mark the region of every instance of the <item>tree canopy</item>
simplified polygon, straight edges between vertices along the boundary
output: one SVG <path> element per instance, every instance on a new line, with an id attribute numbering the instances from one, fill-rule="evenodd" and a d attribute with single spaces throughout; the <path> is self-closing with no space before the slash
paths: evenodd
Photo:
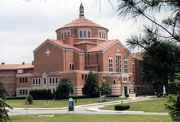
<path id="1" fill-rule="evenodd" d="M 57 88 L 56 93 L 56 97 L 57 99 L 61 99 L 68 98 L 71 91 L 72 89 L 73 91 L 73 86 L 71 82 L 70 78 L 66 77 L 64 78 L 62 78 Z"/>
<path id="2" fill-rule="evenodd" d="M 97 97 L 98 95 L 99 89 L 98 80 L 97 82 L 97 77 L 91 70 L 88 75 L 88 77 L 84 86 L 83 90 L 83 94 L 88 96 L 91 97 Z"/>

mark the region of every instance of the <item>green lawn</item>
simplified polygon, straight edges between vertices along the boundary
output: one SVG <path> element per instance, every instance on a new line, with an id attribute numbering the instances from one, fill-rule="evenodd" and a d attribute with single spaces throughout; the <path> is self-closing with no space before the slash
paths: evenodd
<path id="1" fill-rule="evenodd" d="M 48 105 L 45 105 L 45 101 L 47 100 L 33 100 L 33 104 L 31 105 L 25 105 L 25 99 L 21 100 L 7 100 L 6 102 L 14 108 L 27 108 L 25 107 L 32 108 L 54 108 L 63 107 L 67 107 L 68 103 L 68 100 L 67 99 L 63 100 L 48 100 Z M 82 99 L 78 99 L 76 104 L 75 102 L 75 105 L 82 105 L 95 103 L 99 103 L 99 98 L 84 98 Z M 122 100 L 122 98 L 114 97 L 107 97 L 106 100 L 107 103 L 109 101 Z"/>
<path id="2" fill-rule="evenodd" d="M 172 122 L 170 117 L 168 116 L 160 116 L 152 115 L 154 116 L 148 115 L 94 115 L 76 114 L 57 114 L 53 116 L 55 117 L 38 117 L 38 115 L 30 115 L 12 116 L 10 117 L 12 122 Z"/>
<path id="3" fill-rule="evenodd" d="M 161 99 L 146 101 L 132 103 L 128 103 L 129 106 L 130 104 L 130 109 L 128 110 L 133 111 L 138 111 L 153 112 L 168 112 L 165 108 L 165 103 L 167 102 L 167 98 L 159 98 Z M 112 106 L 107 106 L 99 109 L 106 110 L 114 110 L 114 105 L 110 105 Z"/>

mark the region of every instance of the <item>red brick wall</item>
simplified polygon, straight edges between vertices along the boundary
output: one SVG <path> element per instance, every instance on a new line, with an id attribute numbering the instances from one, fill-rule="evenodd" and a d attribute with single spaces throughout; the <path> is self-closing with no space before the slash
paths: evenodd
<path id="1" fill-rule="evenodd" d="M 53 45 L 48 42 L 49 43 L 46 43 L 35 52 L 34 53 L 34 63 L 35 69 L 34 67 L 35 73 L 47 72 L 62 71 L 64 70 L 64 64 L 65 64 L 63 59 L 63 55 L 64 55 L 63 51 L 59 48 Z M 49 56 L 48 57 L 45 53 L 48 48 L 51 52 Z"/>

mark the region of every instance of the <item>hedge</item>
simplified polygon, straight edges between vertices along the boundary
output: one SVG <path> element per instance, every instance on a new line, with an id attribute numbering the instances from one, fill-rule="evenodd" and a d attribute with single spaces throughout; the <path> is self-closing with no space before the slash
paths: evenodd
<path id="1" fill-rule="evenodd" d="M 130 108 L 130 105 L 118 104 L 119 105 L 115 105 L 115 110 L 126 110 Z"/>
<path id="2" fill-rule="evenodd" d="M 29 94 L 32 95 L 33 99 L 38 100 L 42 100 L 53 99 L 54 96 L 52 92 L 51 94 L 51 90 L 42 89 L 40 90 L 35 89 L 37 90 L 31 90 Z"/>

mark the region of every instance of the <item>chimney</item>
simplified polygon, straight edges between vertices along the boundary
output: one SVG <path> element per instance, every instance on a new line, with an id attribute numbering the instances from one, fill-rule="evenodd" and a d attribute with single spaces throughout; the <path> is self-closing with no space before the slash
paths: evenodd
<path id="1" fill-rule="evenodd" d="M 65 35 L 64 43 L 66 44 L 73 45 L 74 38 L 72 37 L 74 36 L 69 35 Z"/>
<path id="2" fill-rule="evenodd" d="M 24 63 L 26 62 L 22 62 L 22 65 L 26 64 Z"/>
<path id="3" fill-rule="evenodd" d="M 5 65 L 5 62 L 1 62 L 1 65 Z"/>

